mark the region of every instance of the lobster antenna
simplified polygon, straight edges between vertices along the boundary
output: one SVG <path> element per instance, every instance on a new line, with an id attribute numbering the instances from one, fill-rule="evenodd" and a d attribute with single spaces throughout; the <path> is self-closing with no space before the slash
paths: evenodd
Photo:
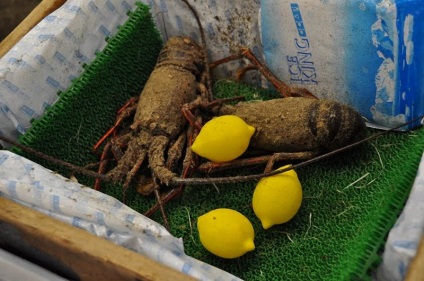
<path id="1" fill-rule="evenodd" d="M 390 132 L 395 131 L 405 126 L 415 122 L 421 119 L 421 124 L 423 121 L 424 115 L 422 115 L 408 122 L 384 131 L 376 133 L 366 138 L 327 153 L 302 162 L 283 169 L 276 170 L 266 173 L 233 177 L 196 178 L 173 178 L 169 183 L 170 186 L 185 184 L 195 185 L 214 184 L 218 184 L 238 182 L 244 182 L 258 180 L 262 178 L 275 175 L 301 167 L 306 166 L 332 156 L 336 154 L 355 147 L 375 139 Z M 63 166 L 77 173 L 95 178 L 99 178 L 103 181 L 110 182 L 110 178 L 103 174 L 100 174 L 56 158 L 38 151 L 27 146 L 19 143 L 7 137 L 0 135 L 0 140 L 1 140 L 35 156 L 60 166 Z"/>
<path id="2" fill-rule="evenodd" d="M 258 180 L 262 178 L 279 174 L 291 170 L 306 166 L 332 156 L 339 153 L 350 149 L 375 139 L 390 132 L 395 131 L 405 126 L 415 122 L 421 119 L 421 124 L 424 120 L 424 115 L 422 115 L 408 122 L 381 132 L 372 135 L 366 138 L 332 151 L 299 163 L 290 166 L 283 169 L 276 170 L 266 173 L 249 175 L 233 177 L 225 177 L 203 178 L 176 178 L 170 181 L 170 185 L 187 184 L 193 185 L 212 184 L 220 184 L 238 182 L 245 182 L 249 181 Z"/>
<path id="3" fill-rule="evenodd" d="M 207 89 L 208 93 L 208 99 L 211 100 L 213 99 L 212 88 L 211 76 L 210 67 L 208 59 L 207 49 L 206 38 L 204 30 L 200 20 L 200 18 L 197 11 L 188 1 L 189 0 L 182 0 L 192 12 L 196 20 L 199 30 L 202 42 L 202 47 L 204 55 L 204 62 L 206 77 L 205 85 Z"/>
<path id="4" fill-rule="evenodd" d="M 56 165 L 65 167 L 76 173 L 84 175 L 95 178 L 98 178 L 105 181 L 109 181 L 106 175 L 100 174 L 79 166 L 70 163 L 59 159 L 41 152 L 34 149 L 28 146 L 19 143 L 7 137 L 0 135 L 0 140 L 10 144 L 22 150 L 23 151 L 35 156 L 39 158 L 50 162 Z"/>

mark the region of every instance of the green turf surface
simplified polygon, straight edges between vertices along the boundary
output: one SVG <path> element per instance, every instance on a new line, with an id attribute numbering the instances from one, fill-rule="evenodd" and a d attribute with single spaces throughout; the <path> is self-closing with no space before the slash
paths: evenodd
<path id="1" fill-rule="evenodd" d="M 255 183 L 239 183 L 215 186 L 189 186 L 182 197 L 168 204 L 166 208 L 171 224 L 171 231 L 175 236 L 183 238 L 187 254 L 218 267 L 247 280 L 361 280 L 369 278 L 369 271 L 378 261 L 378 255 L 386 235 L 401 210 L 411 188 L 424 146 L 424 129 L 406 133 L 391 133 L 365 145 L 312 165 L 296 170 L 304 189 L 304 199 L 299 213 L 289 223 L 263 230 L 250 205 Z M 145 6 L 140 6 L 116 37 L 110 39 L 107 47 L 75 82 L 69 89 L 61 93 L 61 99 L 49 109 L 46 115 L 35 122 L 21 142 L 46 153 L 81 166 L 98 161 L 98 157 L 91 152 L 91 147 L 113 122 L 118 108 L 131 96 L 140 92 L 154 64 L 161 42 Z M 256 249 L 240 258 L 232 260 L 225 260 L 208 253 L 199 242 L 195 218 L 213 209 L 223 207 L 232 208 L 246 215 L 254 225 Z M 251 99 L 275 97 L 275 92 L 262 90 L 236 83 L 221 81 L 215 84 L 214 91 L 216 96 L 244 95 Z M 133 189 L 127 193 L 128 205 L 138 211 L 143 212 L 154 203 L 154 198 L 138 196 Z M 104 191 L 120 199 L 123 195 L 120 186 L 104 185 Z M 62 172 L 66 176 L 69 172 L 44 161 L 38 161 L 47 167 Z M 227 173 L 233 175 L 259 172 L 258 168 L 244 171 L 231 171 Z M 89 185 L 93 183 L 92 179 L 78 176 L 79 180 Z M 160 214 L 155 214 L 153 218 L 161 222 Z"/>

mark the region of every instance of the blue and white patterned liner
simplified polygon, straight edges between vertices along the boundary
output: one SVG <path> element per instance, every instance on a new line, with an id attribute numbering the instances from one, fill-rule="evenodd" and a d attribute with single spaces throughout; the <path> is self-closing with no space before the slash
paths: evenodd
<path id="1" fill-rule="evenodd" d="M 152 220 L 138 213 L 114 198 L 69 180 L 29 160 L 7 151 L 0 151 L 0 196 L 7 198 L 63 221 L 127 248 L 200 280 L 240 280 L 240 279 L 224 271 L 186 255 L 183 248 L 182 239 L 172 236 L 164 227 Z"/>
<path id="2" fill-rule="evenodd" d="M 117 26 L 124 23 L 128 19 L 127 12 L 135 8 L 135 0 L 115 1 L 102 1 L 94 0 L 88 1 L 75 0 L 67 2 L 59 9 L 45 18 L 25 36 L 4 56 L 0 60 L 0 134 L 15 138 L 26 131 L 30 126 L 30 120 L 39 118 L 49 106 L 53 104 L 58 98 L 57 92 L 64 90 L 71 84 L 72 80 L 79 76 L 83 71 L 83 64 L 89 64 L 93 59 L 96 52 L 103 49 L 107 43 L 104 38 L 111 36 L 117 32 Z"/>

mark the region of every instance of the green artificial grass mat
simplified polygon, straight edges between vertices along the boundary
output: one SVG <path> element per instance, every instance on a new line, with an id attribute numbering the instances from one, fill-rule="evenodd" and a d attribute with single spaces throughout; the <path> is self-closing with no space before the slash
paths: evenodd
<path id="1" fill-rule="evenodd" d="M 118 27 L 119 31 L 113 38 L 106 38 L 108 43 L 102 51 L 97 53 L 95 58 L 91 64 L 85 65 L 83 74 L 74 81 L 66 91 L 57 93 L 61 97 L 39 120 L 33 120 L 31 129 L 19 141 L 41 151 L 49 152 L 53 156 L 75 164 L 83 166 L 91 163 L 98 162 L 98 156 L 92 153 L 81 153 L 82 150 L 88 152 L 97 141 L 115 121 L 114 117 L 123 104 L 132 96 L 137 96 L 141 91 L 156 63 L 157 57 L 163 45 L 162 40 L 151 17 L 149 7 L 138 3 L 136 11 L 128 13 L 129 18 L 124 25 Z M 51 167 L 50 163 L 42 160 L 39 162 L 47 167 Z M 67 171 L 59 167 L 58 171 Z"/>
<path id="2" fill-rule="evenodd" d="M 424 129 L 420 129 L 406 133 L 389 133 L 371 142 L 333 157 L 296 170 L 305 192 L 300 212 L 288 223 L 263 230 L 250 205 L 255 182 L 222 185 L 188 186 L 182 196 L 166 205 L 166 209 L 171 225 L 171 233 L 178 237 L 183 237 L 186 254 L 218 267 L 246 280 L 370 280 L 370 271 L 379 262 L 379 255 L 386 236 L 401 210 L 409 194 L 424 147 Z M 91 152 L 92 147 L 100 137 L 114 123 L 116 112 L 129 97 L 139 93 L 155 63 L 156 57 L 161 47 L 160 37 L 152 23 L 147 7 L 140 5 L 116 36 L 108 39 L 108 45 L 86 69 L 70 88 L 60 94 L 60 100 L 52 106 L 42 118 L 33 122 L 33 126 L 19 141 L 45 153 L 81 166 L 97 162 L 99 157 Z M 200 243 L 196 227 L 197 217 L 213 209 L 223 207 L 235 209 L 247 216 L 254 226 L 256 249 L 237 259 L 227 260 L 216 257 L 205 250 Z M 262 99 L 275 98 L 277 93 L 227 81 L 217 81 L 214 86 L 214 92 L 217 97 L 244 95 L 250 99 Z M 154 197 L 141 197 L 132 188 L 127 194 L 129 206 L 142 213 L 155 203 Z M 121 199 L 122 191 L 119 185 L 104 184 L 104 192 Z M 71 172 L 42 160 L 36 159 L 31 155 L 23 155 L 67 176 Z M 230 171 L 218 176 L 261 172 L 259 167 L 240 171 Z M 93 179 L 77 175 L 78 180 L 87 185 L 92 185 Z M 161 216 L 157 212 L 152 218 L 162 223 Z"/>

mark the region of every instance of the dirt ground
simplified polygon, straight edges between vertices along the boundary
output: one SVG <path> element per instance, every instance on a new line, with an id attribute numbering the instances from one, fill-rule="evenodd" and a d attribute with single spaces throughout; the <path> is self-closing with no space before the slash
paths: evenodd
<path id="1" fill-rule="evenodd" d="M 40 0 L 0 0 L 0 41 L 4 39 L 28 14 L 42 1 Z"/>

